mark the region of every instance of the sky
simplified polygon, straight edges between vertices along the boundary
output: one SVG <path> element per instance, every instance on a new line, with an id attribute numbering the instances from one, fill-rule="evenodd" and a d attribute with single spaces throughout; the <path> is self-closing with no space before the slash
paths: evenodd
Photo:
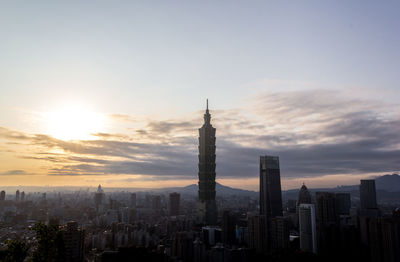
<path id="1" fill-rule="evenodd" d="M 280 159 L 282 184 L 283 189 L 298 188 L 304 182 L 311 187 L 358 184 L 361 179 L 400 171 L 400 101 L 399 72 L 400 64 L 399 1 L 351 1 L 77 1 L 12 1 L 0 3 L 0 166 L 1 186 L 62 186 L 149 187 L 184 186 L 197 182 L 198 129 L 202 124 L 206 98 L 209 99 L 213 126 L 217 128 L 217 181 L 228 186 L 258 190 L 259 155 L 278 155 Z"/>

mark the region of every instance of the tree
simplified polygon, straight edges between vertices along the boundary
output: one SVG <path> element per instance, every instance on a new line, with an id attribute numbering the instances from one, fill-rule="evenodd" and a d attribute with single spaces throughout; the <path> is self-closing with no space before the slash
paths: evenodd
<path id="1" fill-rule="evenodd" d="M 38 243 L 37 248 L 33 254 L 32 261 L 35 262 L 63 262 L 64 260 L 65 250 L 63 236 L 60 230 L 58 225 L 46 225 L 42 223 L 38 223 L 32 228 L 36 232 L 36 236 Z"/>
<path id="2" fill-rule="evenodd" d="M 29 248 L 27 244 L 19 240 L 9 240 L 5 243 L 7 243 L 7 248 L 1 252 L 0 257 L 0 261 L 9 262 L 23 262 L 27 256 Z"/>

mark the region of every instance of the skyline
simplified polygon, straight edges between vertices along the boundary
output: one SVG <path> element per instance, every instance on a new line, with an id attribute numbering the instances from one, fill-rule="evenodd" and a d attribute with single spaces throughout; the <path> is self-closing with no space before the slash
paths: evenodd
<path id="1" fill-rule="evenodd" d="M 4 39 L 0 43 L 0 156 L 2 185 L 59 185 L 155 187 L 192 184 L 197 182 L 197 129 L 202 120 L 205 99 L 209 98 L 213 116 L 213 124 L 217 129 L 217 181 L 225 185 L 254 190 L 258 188 L 258 158 L 262 155 L 278 155 L 281 161 L 282 189 L 299 188 L 304 181 L 309 188 L 358 183 L 360 179 L 400 171 L 400 111 L 398 79 L 400 37 L 397 33 L 400 3 L 375 4 L 371 1 L 340 3 L 320 3 L 313 1 L 300 3 L 278 2 L 257 2 L 250 6 L 243 3 L 205 3 L 189 5 L 176 2 L 168 4 L 132 3 L 55 3 L 43 1 L 21 5 L 2 2 L 0 10 L 0 32 Z"/>

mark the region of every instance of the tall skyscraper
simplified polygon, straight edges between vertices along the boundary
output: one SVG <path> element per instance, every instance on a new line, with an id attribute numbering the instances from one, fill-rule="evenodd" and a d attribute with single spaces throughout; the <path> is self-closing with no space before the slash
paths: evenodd
<path id="1" fill-rule="evenodd" d="M 317 206 L 316 208 L 317 213 L 316 218 L 317 216 L 317 221 L 322 225 L 328 226 L 329 225 L 335 225 L 338 223 L 339 219 L 339 215 L 337 206 L 337 202 L 335 194 L 330 192 L 316 192 L 316 202 Z"/>
<path id="2" fill-rule="evenodd" d="M 96 210 L 99 211 L 99 208 L 102 204 L 104 200 L 104 192 L 102 188 L 101 189 L 101 185 L 99 185 L 96 193 L 95 194 L 94 200 L 95 204 Z"/>
<path id="3" fill-rule="evenodd" d="M 5 200 L 6 193 L 3 189 L 3 191 L 1 191 L 0 196 L 0 200 L 3 201 Z"/>
<path id="4" fill-rule="evenodd" d="M 265 245 L 264 252 L 276 248 L 285 248 L 286 244 L 285 241 L 289 241 L 287 232 L 288 232 L 287 226 L 287 222 L 283 219 L 281 187 L 280 176 L 279 157 L 275 156 L 260 156 L 260 215 L 265 218 L 265 231 L 263 232 L 265 241 Z"/>
<path id="5" fill-rule="evenodd" d="M 351 202 L 351 198 L 350 193 L 336 193 L 336 197 L 337 203 L 338 211 L 340 215 L 348 215 L 350 214 Z"/>
<path id="6" fill-rule="evenodd" d="M 265 216 L 267 220 L 274 217 L 278 216 L 282 216 L 282 206 L 281 183 L 280 178 L 279 157 L 273 156 L 260 156 L 260 214 Z"/>
<path id="7" fill-rule="evenodd" d="M 317 253 L 317 242 L 316 223 L 316 219 L 315 208 L 313 204 L 299 204 L 299 222 L 300 244 L 300 248 L 301 250 L 310 252 Z"/>
<path id="8" fill-rule="evenodd" d="M 136 208 L 136 193 L 131 193 L 130 198 L 130 205 L 132 208 Z"/>
<path id="9" fill-rule="evenodd" d="M 16 192 L 15 200 L 18 201 L 20 200 L 20 192 L 18 189 Z"/>
<path id="10" fill-rule="evenodd" d="M 300 190 L 299 191 L 298 199 L 297 203 L 297 207 L 302 204 L 311 204 L 311 195 L 309 191 L 305 185 L 304 182 Z"/>
<path id="11" fill-rule="evenodd" d="M 338 210 L 336 197 L 334 193 L 328 192 L 316 192 L 316 212 L 317 230 L 318 252 L 320 255 L 327 256 L 334 250 L 337 252 L 338 248 L 340 245 L 339 214 Z"/>
<path id="12" fill-rule="evenodd" d="M 216 152 L 216 136 L 215 138 L 216 129 L 210 124 L 211 118 L 208 108 L 208 99 L 207 104 L 206 112 L 204 115 L 204 124 L 199 130 L 199 162 L 198 166 L 199 170 L 198 174 L 199 178 L 199 218 L 200 221 L 209 225 L 215 225 L 217 222 L 217 208 L 215 199 L 216 193 L 215 189 L 216 167 L 215 161 L 216 157 L 215 150 Z"/>
<path id="13" fill-rule="evenodd" d="M 63 235 L 64 241 L 65 253 L 64 260 L 67 262 L 79 262 L 84 261 L 84 230 L 78 228 L 78 223 L 74 221 L 70 221 L 72 222 L 68 222 L 66 226 L 61 231 Z"/>
<path id="14" fill-rule="evenodd" d="M 294 220 L 295 225 L 298 227 L 299 227 L 299 206 L 302 204 L 311 204 L 311 195 L 308 189 L 304 183 L 303 184 L 299 191 L 298 198 L 296 205 L 296 217 Z"/>
<path id="15" fill-rule="evenodd" d="M 288 219 L 282 216 L 276 216 L 278 217 L 271 218 L 271 220 L 269 223 L 269 229 L 268 227 L 270 237 L 269 240 L 270 242 L 268 246 L 270 248 L 273 250 L 277 250 L 286 249 L 289 247 L 289 236 L 290 234 L 289 230 Z"/>
<path id="16" fill-rule="evenodd" d="M 375 184 L 375 180 L 361 180 L 360 189 L 360 199 L 361 209 L 363 210 L 372 209 L 376 209 L 377 207 L 376 192 Z"/>
<path id="17" fill-rule="evenodd" d="M 249 248 L 255 249 L 257 253 L 261 253 L 261 252 L 265 251 L 266 241 L 265 236 L 266 238 L 266 233 L 265 235 L 266 229 L 266 225 L 265 216 L 259 215 L 257 215 L 249 213 L 248 216 L 248 244 Z"/>
<path id="18" fill-rule="evenodd" d="M 236 241 L 236 234 L 235 230 L 236 222 L 236 218 L 234 214 L 232 212 L 228 210 L 224 210 L 222 216 L 222 242 L 225 244 L 233 245 Z"/>
<path id="19" fill-rule="evenodd" d="M 175 192 L 169 194 L 169 206 L 168 204 L 169 211 L 169 215 L 172 216 L 177 216 L 179 215 L 180 203 L 180 194 Z"/>

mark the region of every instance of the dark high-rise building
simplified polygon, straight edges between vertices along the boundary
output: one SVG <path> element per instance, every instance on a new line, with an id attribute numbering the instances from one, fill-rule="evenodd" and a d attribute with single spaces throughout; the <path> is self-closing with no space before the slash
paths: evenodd
<path id="1" fill-rule="evenodd" d="M 294 220 L 295 226 L 298 227 L 299 225 L 299 206 L 302 204 L 311 204 L 311 195 L 308 189 L 305 185 L 304 182 L 299 191 L 298 198 L 296 205 L 296 217 Z"/>
<path id="2" fill-rule="evenodd" d="M 338 222 L 339 216 L 337 208 L 337 204 L 335 194 L 330 192 L 316 192 L 316 209 L 317 213 L 316 218 L 317 218 L 317 222 L 324 225 L 336 225 Z"/>
<path id="3" fill-rule="evenodd" d="M 377 208 L 376 191 L 375 184 L 375 180 L 361 180 L 360 189 L 360 200 L 361 210 L 375 209 Z"/>
<path id="4" fill-rule="evenodd" d="M 20 200 L 23 201 L 25 200 L 25 193 L 23 190 L 20 196 Z"/>
<path id="5" fill-rule="evenodd" d="M 68 222 L 66 226 L 62 231 L 63 236 L 64 240 L 65 250 L 65 256 L 64 258 L 66 262 L 80 262 L 84 260 L 84 230 L 78 228 L 78 226 L 77 222 L 73 221 L 69 222 Z"/>
<path id="6" fill-rule="evenodd" d="M 184 231 L 182 232 L 175 232 L 172 236 L 171 253 L 171 257 L 178 258 L 175 260 L 180 261 L 193 261 L 193 255 L 194 253 L 193 248 L 194 236 L 193 234 L 189 232 Z"/>
<path id="7" fill-rule="evenodd" d="M 180 203 L 180 194 L 175 192 L 169 194 L 169 215 L 172 216 L 177 216 L 179 215 Z"/>
<path id="8" fill-rule="evenodd" d="M 273 156 L 260 156 L 260 214 L 265 216 L 268 219 L 278 216 L 282 216 L 282 206 L 281 183 L 280 178 L 279 157 Z"/>
<path id="9" fill-rule="evenodd" d="M 327 256 L 333 250 L 337 251 L 340 243 L 339 238 L 340 238 L 339 223 L 339 215 L 337 205 L 337 201 L 334 193 L 328 192 L 316 192 L 316 215 L 317 225 L 318 253 Z"/>
<path id="10" fill-rule="evenodd" d="M 136 208 L 136 193 L 131 193 L 130 198 L 130 205 L 132 208 Z"/>
<path id="11" fill-rule="evenodd" d="M 236 222 L 235 216 L 228 210 L 224 210 L 222 216 L 222 243 L 231 245 L 235 243 L 236 241 L 236 234 L 235 230 Z"/>
<path id="12" fill-rule="evenodd" d="M 95 194 L 94 200 L 95 204 L 96 210 L 99 211 L 99 208 L 102 203 L 103 203 L 104 199 L 104 192 L 102 188 L 101 189 L 101 185 L 99 185 L 96 193 Z"/>
<path id="13" fill-rule="evenodd" d="M 351 202 L 351 198 L 350 193 L 336 193 L 337 206 L 339 215 L 348 215 L 350 214 Z"/>
<path id="14" fill-rule="evenodd" d="M 216 167 L 215 160 L 216 162 L 216 145 L 215 147 L 216 139 L 215 135 L 216 129 L 210 124 L 211 118 L 208 108 L 208 99 L 207 104 L 206 112 L 204 115 L 204 124 L 199 130 L 199 162 L 198 166 L 199 170 L 198 174 L 199 178 L 199 218 L 200 222 L 207 223 L 205 224 L 213 225 L 217 223 L 217 208 L 215 199 L 216 193 L 215 189 Z"/>
<path id="15" fill-rule="evenodd" d="M 371 217 L 368 224 L 369 230 L 369 243 L 371 262 L 391 262 L 400 261 L 400 220 L 393 217 Z"/>
<path id="16" fill-rule="evenodd" d="M 270 247 L 274 250 L 287 249 L 289 246 L 289 227 L 287 218 L 280 216 L 278 216 L 271 219 L 269 227 L 270 237 L 270 242 L 271 240 Z"/>
<path id="17" fill-rule="evenodd" d="M 266 233 L 265 235 L 266 229 L 266 225 L 265 216 L 260 215 L 248 214 L 248 244 L 249 248 L 255 249 L 258 253 L 265 251 L 266 241 L 265 236 L 266 238 Z"/>
<path id="18" fill-rule="evenodd" d="M 3 189 L 3 191 L 1 191 L 0 196 L 0 200 L 3 201 L 5 200 L 6 193 Z"/>
<path id="19" fill-rule="evenodd" d="M 18 189 L 16 192 L 15 200 L 18 201 L 20 200 L 20 192 Z"/>
<path id="20" fill-rule="evenodd" d="M 286 221 L 277 220 L 272 223 L 273 218 L 282 217 L 283 213 L 282 206 L 282 200 L 280 176 L 279 157 L 275 156 L 260 156 L 260 215 L 265 217 L 265 229 L 264 233 L 265 235 L 264 239 L 266 240 L 265 251 L 276 247 L 275 243 L 279 243 L 280 239 L 276 239 L 280 233 L 285 234 L 286 229 L 280 230 L 281 225 L 287 225 Z M 283 235 L 278 238 L 284 239 L 286 235 Z"/>
<path id="21" fill-rule="evenodd" d="M 310 252 L 317 253 L 317 242 L 316 223 L 316 219 L 315 208 L 313 204 L 299 204 L 299 223 L 300 245 L 301 250 Z"/>
<path id="22" fill-rule="evenodd" d="M 301 204 L 311 204 L 311 195 L 309 191 L 305 185 L 304 182 L 300 190 L 299 191 L 298 199 L 297 203 L 297 207 Z"/>

